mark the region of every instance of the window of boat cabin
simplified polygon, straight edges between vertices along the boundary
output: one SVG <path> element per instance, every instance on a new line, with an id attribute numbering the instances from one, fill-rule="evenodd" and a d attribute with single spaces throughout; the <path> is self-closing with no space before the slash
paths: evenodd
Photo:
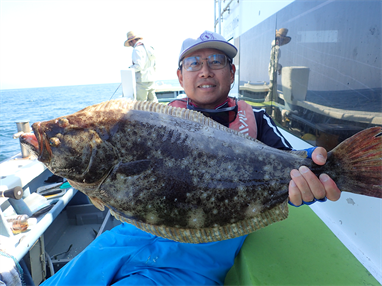
<path id="1" fill-rule="evenodd" d="M 234 64 L 239 64 L 238 81 L 238 93 L 251 104 L 267 110 L 280 127 L 315 146 L 324 146 L 328 151 L 345 139 L 359 131 L 372 126 L 382 126 L 381 84 L 382 80 L 381 35 L 381 1 L 354 1 L 294 1 L 234 39 L 234 44 L 239 47 L 239 54 Z"/>

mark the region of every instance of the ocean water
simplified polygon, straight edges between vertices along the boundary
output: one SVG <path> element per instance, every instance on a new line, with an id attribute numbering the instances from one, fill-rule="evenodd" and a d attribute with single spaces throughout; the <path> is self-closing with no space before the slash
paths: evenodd
<path id="1" fill-rule="evenodd" d="M 31 126 L 35 122 L 48 120 L 73 113 L 91 105 L 112 99 L 118 98 L 122 96 L 122 88 L 119 83 L 114 83 L 110 84 L 84 85 L 73 86 L 51 87 L 0 90 L 0 162 L 8 158 L 21 152 L 19 139 L 13 139 L 13 135 L 17 132 L 16 122 L 29 121 Z M 160 83 L 176 86 L 180 85 L 177 80 L 165 80 Z"/>

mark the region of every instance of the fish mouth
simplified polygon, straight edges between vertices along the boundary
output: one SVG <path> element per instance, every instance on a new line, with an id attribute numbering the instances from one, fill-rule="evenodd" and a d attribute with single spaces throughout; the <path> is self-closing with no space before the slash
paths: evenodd
<path id="1" fill-rule="evenodd" d="M 37 156 L 39 161 L 43 163 L 48 164 L 50 161 L 52 156 L 52 152 L 48 142 L 45 135 L 44 134 L 41 130 L 40 126 L 40 122 L 32 124 L 32 128 L 35 134 L 31 133 L 24 133 L 24 134 L 20 136 L 20 143 L 29 150 L 29 151 Z"/>
<path id="2" fill-rule="evenodd" d="M 36 136 L 32 133 L 25 133 L 20 136 L 20 142 L 22 145 L 24 147 L 31 153 L 37 156 L 39 155 L 39 145 Z"/>

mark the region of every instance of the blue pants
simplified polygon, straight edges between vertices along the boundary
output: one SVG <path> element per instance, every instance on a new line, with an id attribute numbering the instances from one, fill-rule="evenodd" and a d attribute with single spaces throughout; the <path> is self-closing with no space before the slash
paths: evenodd
<path id="1" fill-rule="evenodd" d="M 55 285 L 222 285 L 227 273 L 232 266 L 246 236 L 219 242 L 200 244 L 179 243 L 144 232 L 132 225 L 124 223 L 109 231 L 105 232 L 53 276 L 43 283 L 42 286 Z"/>

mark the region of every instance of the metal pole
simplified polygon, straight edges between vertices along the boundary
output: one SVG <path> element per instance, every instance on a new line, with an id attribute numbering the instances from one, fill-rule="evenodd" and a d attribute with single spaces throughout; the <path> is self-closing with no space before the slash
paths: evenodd
<path id="1" fill-rule="evenodd" d="M 218 4 L 219 18 L 219 34 L 221 34 L 221 0 L 219 0 Z"/>
<path id="2" fill-rule="evenodd" d="M 18 134 L 17 132 L 13 137 L 15 139 L 19 137 L 24 133 L 30 133 L 31 131 L 30 124 L 29 126 L 29 121 L 24 121 L 20 122 L 16 122 Z M 30 156 L 29 151 L 20 143 L 21 150 L 22 154 L 22 158 L 25 158 Z"/>
<path id="3" fill-rule="evenodd" d="M 214 31 L 216 34 L 216 18 L 217 20 L 216 15 L 216 1 L 218 0 L 214 0 Z"/>

